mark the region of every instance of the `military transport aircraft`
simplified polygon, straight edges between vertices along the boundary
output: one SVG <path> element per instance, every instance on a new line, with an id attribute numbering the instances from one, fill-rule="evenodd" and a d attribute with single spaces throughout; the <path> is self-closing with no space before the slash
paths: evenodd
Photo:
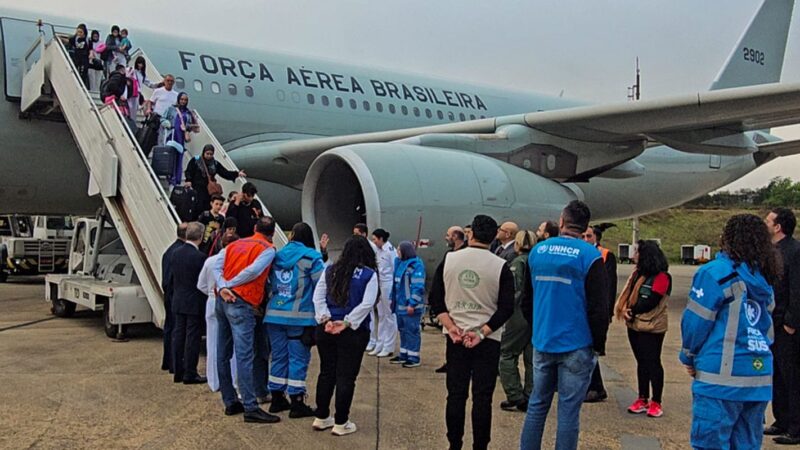
<path id="1" fill-rule="evenodd" d="M 607 105 L 589 105 L 556 97 L 480 86 L 225 45 L 164 34 L 137 33 L 136 42 L 162 74 L 171 73 L 177 78 L 177 89 L 189 91 L 192 107 L 198 109 L 237 165 L 246 170 L 280 224 L 287 227 L 301 218 L 340 244 L 351 232 L 353 223 L 365 221 L 371 229 L 382 226 L 401 239 L 438 238 L 450 224 L 465 224 L 478 212 L 533 227 L 543 219 L 556 219 L 562 206 L 572 199 L 585 199 L 597 219 L 622 218 L 668 208 L 724 186 L 774 158 L 800 152 L 800 141 L 784 142 L 769 133 L 771 128 L 800 122 L 800 84 L 779 84 L 794 2 L 790 0 L 765 0 L 708 91 L 654 100 Z M 25 53 L 40 34 L 35 21 L 40 18 L 60 32 L 73 32 L 72 20 L 17 10 L 3 10 L 0 18 L 3 57 L 0 63 L 6 101 L 0 102 L 0 212 L 55 214 L 92 214 L 101 202 L 87 195 L 88 173 L 67 126 L 61 121 L 33 120 L 19 113 Z M 427 256 L 440 255 L 445 248 L 439 244 Z"/>

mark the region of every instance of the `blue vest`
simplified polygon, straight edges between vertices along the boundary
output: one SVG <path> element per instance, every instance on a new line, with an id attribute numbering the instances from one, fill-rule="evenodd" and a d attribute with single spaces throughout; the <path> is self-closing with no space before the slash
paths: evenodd
<path id="1" fill-rule="evenodd" d="M 269 293 L 270 298 L 264 319 L 264 323 L 269 323 L 296 326 L 313 326 L 317 324 L 314 316 L 313 293 L 317 281 L 324 267 L 320 253 L 298 242 L 291 241 L 276 254 L 269 277 L 270 289 Z"/>
<path id="2" fill-rule="evenodd" d="M 533 333 L 532 342 L 537 351 L 549 353 L 562 353 L 592 346 L 592 339 L 588 321 L 585 290 L 585 279 L 592 264 L 602 256 L 594 246 L 579 239 L 563 236 L 548 239 L 534 247 L 529 254 L 529 263 L 534 291 Z"/>
<path id="3" fill-rule="evenodd" d="M 331 315 L 331 320 L 342 320 L 356 307 L 361 304 L 368 284 L 370 280 L 375 273 L 372 269 L 365 267 L 361 267 L 354 270 L 352 278 L 349 287 L 349 296 L 347 302 L 344 306 L 339 306 L 334 300 L 331 295 L 331 286 L 330 279 L 326 279 L 328 290 L 326 298 L 326 303 Z M 370 319 L 368 315 L 359 326 L 359 330 L 369 330 Z M 327 277 L 327 270 L 325 274 Z"/>

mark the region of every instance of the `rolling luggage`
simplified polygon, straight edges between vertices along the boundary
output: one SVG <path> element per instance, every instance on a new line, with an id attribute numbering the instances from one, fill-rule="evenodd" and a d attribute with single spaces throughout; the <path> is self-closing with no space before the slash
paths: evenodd
<path id="1" fill-rule="evenodd" d="M 173 147 L 165 145 L 163 146 L 159 146 L 153 147 L 151 166 L 156 176 L 167 178 L 171 177 L 174 173 L 176 161 L 176 153 Z"/>
<path id="2" fill-rule="evenodd" d="M 192 188 L 183 186 L 175 186 L 170 196 L 170 200 L 182 222 L 188 222 L 195 219 L 195 215 L 194 211 L 196 200 L 196 193 Z M 170 148 L 173 152 L 175 151 Z"/>

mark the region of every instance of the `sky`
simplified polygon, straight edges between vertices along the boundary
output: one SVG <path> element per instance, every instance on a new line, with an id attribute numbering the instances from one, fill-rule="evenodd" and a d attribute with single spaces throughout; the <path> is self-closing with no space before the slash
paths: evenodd
<path id="1" fill-rule="evenodd" d="M 417 73 L 455 80 L 558 95 L 601 103 L 626 101 L 627 86 L 633 84 L 635 58 L 639 56 L 642 73 L 642 97 L 646 99 L 697 92 L 707 89 L 760 5 L 762 0 L 672 0 L 668 2 L 632 0 L 497 0 L 490 2 L 475 0 L 406 0 L 401 2 L 380 0 L 282 0 L 169 0 L 139 0 L 125 2 L 113 0 L 0 0 L 0 7 L 24 8 L 70 17 L 96 25 L 116 23 L 129 29 L 134 43 L 137 30 L 153 29 L 245 46 Z M 800 180 L 800 155 L 769 163 L 725 189 L 761 186 L 775 176 L 788 176 Z M 782 81 L 800 83 L 800 7 L 795 8 L 786 56 Z M 780 132 L 780 136 L 800 138 L 800 127 Z"/>

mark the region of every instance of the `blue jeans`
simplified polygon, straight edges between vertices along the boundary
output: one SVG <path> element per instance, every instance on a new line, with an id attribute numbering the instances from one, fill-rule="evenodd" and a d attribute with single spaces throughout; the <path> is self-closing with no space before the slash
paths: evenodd
<path id="1" fill-rule="evenodd" d="M 268 387 L 270 391 L 277 391 L 286 392 L 290 395 L 306 394 L 306 378 L 311 355 L 311 348 L 305 345 L 300 339 L 305 327 L 267 323 L 266 325 L 271 347 L 272 361 Z"/>
<path id="2" fill-rule="evenodd" d="M 217 367 L 222 398 L 226 408 L 238 402 L 236 391 L 233 386 L 231 372 L 230 361 L 234 354 L 234 347 L 238 374 L 238 386 L 243 405 L 246 411 L 255 411 L 258 407 L 254 378 L 255 341 L 257 322 L 254 308 L 239 298 L 233 303 L 228 303 L 217 297 L 215 308 L 218 321 L 218 342 Z"/>
<path id="3" fill-rule="evenodd" d="M 400 352 L 399 357 L 404 361 L 415 363 L 420 362 L 420 356 L 421 338 L 420 334 L 421 322 L 421 311 L 415 311 L 415 314 L 409 315 L 405 311 L 396 313 L 398 326 L 400 337 Z"/>
<path id="4" fill-rule="evenodd" d="M 768 402 L 762 401 L 733 401 L 717 399 L 693 393 L 691 440 L 692 448 L 699 450 L 711 449 L 731 450 L 760 449 L 762 444 L 764 416 Z"/>
<path id="5" fill-rule="evenodd" d="M 597 359 L 592 349 L 588 347 L 564 353 L 554 353 L 534 352 L 534 386 L 523 428 L 520 444 L 521 450 L 540 450 L 543 431 L 554 393 L 558 391 L 558 422 L 555 450 L 576 450 L 578 445 L 580 410 L 588 388 Z"/>

